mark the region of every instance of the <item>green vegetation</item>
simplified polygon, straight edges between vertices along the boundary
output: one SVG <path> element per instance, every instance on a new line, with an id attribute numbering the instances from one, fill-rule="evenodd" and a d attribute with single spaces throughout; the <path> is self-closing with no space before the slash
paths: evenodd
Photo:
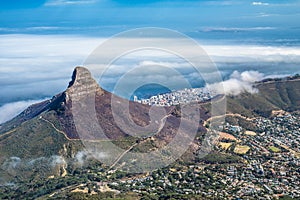
<path id="1" fill-rule="evenodd" d="M 116 194 L 112 192 L 108 192 L 95 194 L 88 194 L 76 192 L 77 193 L 69 193 L 66 198 L 65 196 L 56 198 L 54 199 L 58 199 L 65 198 L 71 200 L 110 200 L 130 200 L 141 199 L 140 195 L 131 192 L 119 194 Z"/>
<path id="2" fill-rule="evenodd" d="M 227 98 L 227 111 L 234 113 L 238 113 L 244 116 L 249 117 L 254 117 L 258 115 L 268 117 L 271 115 L 272 110 L 279 109 L 290 111 L 294 111 L 300 108 L 300 102 L 299 104 L 300 94 L 300 81 L 297 77 L 290 80 L 282 80 L 275 82 L 258 83 L 257 88 L 259 89 L 259 93 L 255 94 L 244 93 L 236 97 L 231 97 Z"/>
<path id="3" fill-rule="evenodd" d="M 232 155 L 230 154 L 222 153 L 214 151 L 210 153 L 203 158 L 200 159 L 200 161 L 202 161 L 206 163 L 212 164 L 229 163 L 236 163 L 240 161 L 242 159 L 238 156 Z"/>
<path id="4" fill-rule="evenodd" d="M 270 146 L 269 148 L 272 152 L 277 153 L 281 151 L 280 149 L 274 146 Z"/>
<path id="5" fill-rule="evenodd" d="M 1 157 L 0 161 L 7 158 L 11 157 L 28 158 L 32 159 L 42 157 L 49 157 L 53 155 L 59 155 L 60 151 L 66 147 L 70 147 L 66 150 L 70 150 L 70 152 L 64 152 L 70 155 L 72 150 L 77 150 L 82 148 L 81 142 L 77 141 L 71 141 L 67 140 L 65 136 L 61 133 L 57 132 L 50 124 L 44 121 L 39 117 L 37 117 L 29 121 L 25 122 L 20 126 L 19 126 L 13 134 L 10 134 L 0 138 L 0 147 Z M 49 119 L 52 123 L 58 124 L 52 112 L 44 114 L 43 117 Z"/>

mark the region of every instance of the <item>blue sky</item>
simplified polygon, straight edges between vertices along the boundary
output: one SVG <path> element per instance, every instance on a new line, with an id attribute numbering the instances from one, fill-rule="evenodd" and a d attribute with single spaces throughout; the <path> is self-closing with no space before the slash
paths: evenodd
<path id="1" fill-rule="evenodd" d="M 296 39 L 300 32 L 300 27 L 298 21 L 300 14 L 300 0 L 277 1 L 273 0 L 264 1 L 234 0 L 222 0 L 218 1 L 208 0 L 156 0 L 152 1 L 140 0 L 49 0 L 13 0 L 11 1 L 1 0 L 0 15 L 0 33 L 64 34 L 103 35 L 108 36 L 115 33 L 132 28 L 150 26 L 170 28 L 183 32 L 193 37 L 197 37 L 207 39 L 232 39 L 232 37 L 246 39 L 256 38 L 261 40 L 270 38 L 275 39 Z"/>

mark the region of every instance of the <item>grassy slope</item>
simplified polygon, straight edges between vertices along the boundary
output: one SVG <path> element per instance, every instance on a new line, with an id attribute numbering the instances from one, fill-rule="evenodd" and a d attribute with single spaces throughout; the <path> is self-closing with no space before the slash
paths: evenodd
<path id="1" fill-rule="evenodd" d="M 280 109 L 288 111 L 292 111 L 296 110 L 300 108 L 300 79 L 289 81 L 280 81 L 261 84 L 257 85 L 258 90 L 259 88 L 259 93 L 255 94 L 251 94 L 247 93 L 242 94 L 237 97 L 231 97 L 227 98 L 227 111 L 235 113 L 239 113 L 245 116 L 251 117 L 259 115 L 265 116 L 269 116 L 272 110 L 276 110 Z"/>
<path id="2" fill-rule="evenodd" d="M 0 138 L 0 149 L 1 155 L 0 162 L 4 158 L 13 156 L 23 158 L 29 158 L 48 157 L 54 155 L 59 155 L 62 150 L 66 144 L 75 146 L 80 147 L 79 142 L 75 141 L 68 141 L 64 135 L 58 132 L 48 123 L 42 120 L 38 117 L 37 117 L 25 122 L 15 129 L 15 131 L 10 134 L 4 135 Z M 48 119 L 53 122 L 57 126 L 59 126 L 54 116 L 53 112 L 43 114 L 43 117 Z"/>

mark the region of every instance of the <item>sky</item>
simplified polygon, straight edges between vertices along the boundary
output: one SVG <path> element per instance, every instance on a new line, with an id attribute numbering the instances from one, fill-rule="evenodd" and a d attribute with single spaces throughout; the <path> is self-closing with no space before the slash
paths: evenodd
<path id="1" fill-rule="evenodd" d="M 300 0 L 288 0 L 284 1 L 276 0 L 265 1 L 233 0 L 221 0 L 217 1 L 207 0 L 155 0 L 151 1 L 141 0 L 46 0 L 15 0 L 9 1 L 1 0 L 0 15 L 1 19 L 0 26 L 1 26 L 0 33 L 6 33 L 61 34 L 65 33 L 86 35 L 105 36 L 110 36 L 124 30 L 143 27 L 158 27 L 171 28 L 197 38 L 217 40 L 218 39 L 232 39 L 237 38 L 250 41 L 254 39 L 259 40 L 287 40 L 286 43 L 298 40 L 299 31 L 300 27 L 298 21 L 300 15 L 299 10 L 300 4 Z"/>
<path id="2" fill-rule="evenodd" d="M 299 73 L 300 55 L 300 0 L 270 0 L 266 1 L 234 0 L 155 0 L 151 1 L 141 0 L 15 0 L 9 1 L 0 0 L 0 116 L 0 123 L 4 122 L 25 107 L 33 102 L 50 97 L 64 90 L 68 84 L 73 68 L 78 65 L 83 65 L 93 50 L 115 34 L 136 28 L 153 27 L 168 28 L 182 33 L 198 42 L 216 64 L 223 78 L 229 83 L 241 83 L 242 77 L 232 81 L 237 74 L 257 74 L 260 78 L 269 77 L 283 76 Z M 186 62 L 173 55 L 163 56 L 153 53 L 148 54 L 125 56 L 114 63 L 106 78 L 99 84 L 106 89 L 112 91 L 117 80 L 134 67 L 144 67 L 143 73 L 135 73 L 136 77 L 132 81 L 149 79 L 158 81 L 165 80 L 174 81 L 178 89 L 183 86 L 177 81 L 176 77 L 169 77 L 151 68 L 152 63 L 178 69 L 182 73 L 184 78 L 188 79 L 193 87 L 203 87 L 203 80 L 192 71 Z M 95 69 L 90 70 L 96 73 Z"/>

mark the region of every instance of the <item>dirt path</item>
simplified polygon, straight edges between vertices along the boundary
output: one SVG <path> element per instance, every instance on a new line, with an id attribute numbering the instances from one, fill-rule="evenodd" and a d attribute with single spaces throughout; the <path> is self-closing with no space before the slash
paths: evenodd
<path id="1" fill-rule="evenodd" d="M 227 114 L 219 116 L 215 116 L 211 117 L 205 121 L 203 122 L 203 126 L 206 126 L 208 122 L 212 121 L 211 120 L 220 118 L 228 116 L 237 117 L 239 117 L 248 121 L 251 121 L 257 118 L 250 118 L 240 115 L 242 114 L 232 113 L 227 113 Z"/>
<path id="2" fill-rule="evenodd" d="M 80 140 L 81 141 L 97 142 L 106 142 L 111 141 L 110 139 L 96 140 L 98 139 L 92 140 L 77 139 L 69 138 L 66 133 L 60 130 L 50 121 L 46 119 L 41 116 L 40 115 L 40 120 L 42 120 L 50 124 L 52 127 L 53 128 L 58 132 L 64 135 L 67 140 L 78 141 Z"/>
<path id="3" fill-rule="evenodd" d="M 1 138 L 7 135 L 11 134 L 17 130 L 17 128 L 14 129 L 9 131 L 5 133 L 0 135 L 0 139 Z"/>
<path id="4" fill-rule="evenodd" d="M 110 171 L 124 156 L 136 146 L 148 140 L 150 138 L 145 138 L 140 141 L 136 143 L 131 146 L 118 157 L 115 161 L 110 167 L 107 171 Z M 172 115 L 170 114 L 169 114 L 165 116 L 160 120 L 160 125 L 157 131 L 154 135 L 158 134 L 163 128 L 165 124 L 164 120 L 168 118 L 168 117 Z"/>
<path id="5" fill-rule="evenodd" d="M 72 139 L 68 137 L 66 133 L 58 129 L 53 123 L 46 119 L 41 116 L 40 117 L 39 119 L 44 121 L 50 124 L 52 127 L 53 128 L 58 132 L 62 134 L 69 140 L 80 140 L 78 139 Z"/>
<path id="6" fill-rule="evenodd" d="M 109 171 L 113 168 L 114 168 L 117 163 L 130 151 L 136 146 L 141 143 L 138 143 L 140 142 L 136 143 L 131 146 L 130 147 L 130 148 L 123 152 L 117 159 L 116 161 L 115 159 L 115 161 L 110 167 L 107 171 Z"/>
<path id="7" fill-rule="evenodd" d="M 164 120 L 171 116 L 171 114 L 169 114 L 165 116 L 160 120 L 160 125 L 158 129 L 158 130 L 154 135 L 158 134 L 160 131 L 161 133 L 161 131 L 163 128 L 165 124 Z"/>
<path id="8" fill-rule="evenodd" d="M 40 200 L 42 200 L 46 198 L 47 200 L 50 196 L 50 198 L 53 197 L 58 194 L 63 192 L 67 190 L 72 190 L 77 188 L 78 187 L 82 186 L 86 186 L 86 184 L 76 184 L 72 185 L 59 189 L 54 192 L 53 193 L 44 195 L 37 198 L 35 199 Z"/>

